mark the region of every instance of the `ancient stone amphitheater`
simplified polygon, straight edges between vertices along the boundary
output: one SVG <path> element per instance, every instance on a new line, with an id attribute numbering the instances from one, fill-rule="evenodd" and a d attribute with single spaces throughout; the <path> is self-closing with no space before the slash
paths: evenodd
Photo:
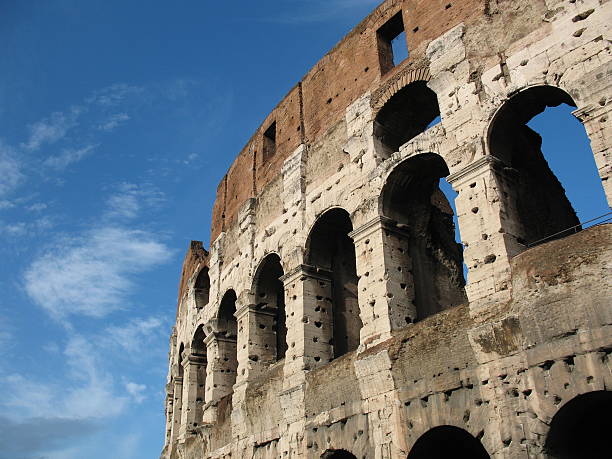
<path id="1" fill-rule="evenodd" d="M 213 211 L 210 249 L 192 241 L 183 265 L 175 327 L 171 336 L 166 408 L 167 424 L 163 458 L 523 458 L 530 457 L 607 458 L 612 416 L 612 312 L 608 271 L 612 225 L 596 225 L 582 231 L 573 208 L 540 150 L 541 138 L 525 124 L 548 106 L 569 103 L 586 130 L 608 202 L 612 202 L 611 156 L 612 130 L 611 0 L 387 0 L 374 10 L 310 70 L 269 115 L 238 156 L 219 185 Z M 439 187 L 446 182 L 458 193 L 455 203 L 462 244 L 455 243 L 452 207 Z M 409 57 L 398 62 L 397 43 L 408 48 Z"/>

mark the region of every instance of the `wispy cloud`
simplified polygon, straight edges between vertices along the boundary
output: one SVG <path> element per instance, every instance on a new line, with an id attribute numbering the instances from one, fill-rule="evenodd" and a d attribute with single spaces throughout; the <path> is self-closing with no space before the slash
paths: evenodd
<path id="1" fill-rule="evenodd" d="M 22 166 L 18 160 L 16 154 L 13 149 L 3 143 L 0 138 L 0 197 L 7 195 L 10 192 L 23 180 Z M 6 208 L 11 207 L 11 203 L 8 201 L 0 201 L 0 208 Z"/>
<path id="2" fill-rule="evenodd" d="M 71 129 L 77 125 L 77 118 L 82 112 L 83 108 L 75 106 L 70 109 L 67 113 L 59 112 L 52 113 L 49 117 L 33 123 L 29 128 L 30 133 L 27 141 L 22 146 L 27 150 L 33 151 L 38 150 L 43 144 L 52 144 L 63 138 L 68 132 Z"/>
<path id="3" fill-rule="evenodd" d="M 143 231 L 119 227 L 108 226 L 94 229 L 82 237 L 66 241 L 34 261 L 26 271 L 24 276 L 25 290 L 32 300 L 58 320 L 71 315 L 82 315 L 92 317 L 103 317 L 116 310 L 124 308 L 130 303 L 129 298 L 134 286 L 135 277 L 167 261 L 171 255 L 171 250 L 154 235 Z"/>
<path id="4" fill-rule="evenodd" d="M 165 194 L 150 184 L 145 183 L 143 184 L 121 183 L 113 194 L 108 199 L 106 204 L 108 208 L 107 216 L 112 217 L 134 218 L 145 208 L 155 208 L 165 202 Z"/>
<path id="5" fill-rule="evenodd" d="M 135 402 L 139 404 L 143 402 L 146 398 L 145 393 L 147 386 L 143 384 L 139 384 L 130 381 L 125 383 L 125 387 L 128 394 L 130 394 Z"/>
<path id="6" fill-rule="evenodd" d="M 130 119 L 130 116 L 126 113 L 118 113 L 110 116 L 102 123 L 98 125 L 98 129 L 104 131 L 109 132 L 113 130 L 117 127 Z"/>
<path id="7" fill-rule="evenodd" d="M 98 145 L 89 145 L 81 148 L 64 148 L 60 154 L 51 156 L 46 159 L 43 164 L 48 167 L 58 170 L 62 170 L 71 164 L 79 161 L 90 154 Z"/>
<path id="8" fill-rule="evenodd" d="M 104 107 L 110 107 L 115 106 L 124 101 L 127 97 L 144 93 L 144 88 L 124 83 L 117 83 L 107 87 L 94 91 L 92 95 L 86 99 L 86 103 L 93 104 Z"/>
<path id="9" fill-rule="evenodd" d="M 165 337 L 167 331 L 164 326 L 164 321 L 158 317 L 151 317 L 147 318 L 136 318 L 131 320 L 126 324 L 120 326 L 114 325 L 107 327 L 98 339 L 103 343 L 105 348 L 117 350 L 123 354 L 137 358 L 147 352 L 155 342 Z"/>

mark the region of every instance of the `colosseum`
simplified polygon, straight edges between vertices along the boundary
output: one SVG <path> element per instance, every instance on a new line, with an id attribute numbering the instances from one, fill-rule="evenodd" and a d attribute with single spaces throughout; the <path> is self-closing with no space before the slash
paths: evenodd
<path id="1" fill-rule="evenodd" d="M 162 458 L 486 458 L 610 458 L 609 436 L 612 431 L 612 315 L 609 272 L 612 224 L 599 224 L 583 229 L 564 190 L 541 151 L 542 138 L 526 124 L 546 108 L 568 103 L 587 133 L 607 201 L 612 204 L 612 90 L 611 40 L 612 0 L 388 0 L 381 3 L 302 78 L 267 117 L 236 158 L 218 186 L 212 216 L 210 248 L 193 240 L 182 267 L 175 327 L 171 336 L 166 401 L 166 435 Z M 457 193 L 453 206 L 440 189 L 445 183 Z M 398 59 L 398 38 L 409 57 Z M 458 221 L 462 243 L 456 243 L 454 221 Z"/>

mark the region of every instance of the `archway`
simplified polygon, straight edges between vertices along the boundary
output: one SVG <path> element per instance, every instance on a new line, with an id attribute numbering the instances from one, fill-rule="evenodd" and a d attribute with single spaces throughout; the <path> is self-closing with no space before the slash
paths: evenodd
<path id="1" fill-rule="evenodd" d="M 238 364 L 237 359 L 237 333 L 238 331 L 237 320 L 235 316 L 237 295 L 234 290 L 230 289 L 224 295 L 221 301 L 218 314 L 218 331 L 217 342 L 219 350 L 219 359 L 217 371 L 222 376 L 217 383 L 221 393 L 225 395 L 231 393 L 236 380 L 237 368 Z"/>
<path id="2" fill-rule="evenodd" d="M 330 298 L 331 302 L 333 357 L 336 358 L 356 349 L 359 345 L 360 332 L 362 325 L 359 312 L 356 266 L 355 246 L 349 235 L 353 228 L 349 213 L 337 207 L 326 212 L 317 220 L 310 233 L 307 243 L 306 263 L 316 268 L 319 275 L 329 279 L 330 289 L 317 296 Z"/>
<path id="3" fill-rule="evenodd" d="M 349 452 L 345 450 L 327 450 L 321 457 L 321 459 L 357 459 L 356 456 Z"/>
<path id="4" fill-rule="evenodd" d="M 433 428 L 421 436 L 414 445 L 408 455 L 408 459 L 446 459 L 451 457 L 477 459 L 489 459 L 490 457 L 488 453 L 480 441 L 464 430 L 454 426 L 446 425 Z"/>
<path id="5" fill-rule="evenodd" d="M 532 128 L 532 120 L 548 108 L 562 106 L 576 107 L 571 96 L 559 88 L 550 86 L 540 86 L 527 89 L 511 97 L 500 109 L 491 123 L 488 136 L 490 154 L 501 161 L 502 165 L 499 176 L 501 189 L 499 194 L 507 217 L 504 231 L 515 238 L 522 250 L 547 240 L 564 237 L 581 229 L 580 222 L 574 207 L 566 195 L 566 191 L 547 161 L 542 150 L 543 140 L 542 136 Z M 584 189 L 590 189 L 592 198 L 587 201 L 601 200 L 604 204 L 598 208 L 607 209 L 593 158 L 575 158 L 567 152 L 563 155 L 570 159 L 566 166 L 560 165 L 573 174 L 572 168 L 591 162 L 592 178 L 575 185 L 582 193 Z M 599 216 L 588 210 L 583 213 L 586 219 Z M 582 132 L 586 142 L 586 134 L 583 127 L 579 127 L 577 132 Z M 558 128 L 554 130 L 556 136 L 564 135 Z M 557 159 L 550 155 L 549 160 Z"/>
<path id="6" fill-rule="evenodd" d="M 262 347 L 267 355 L 261 357 L 266 360 L 275 361 L 284 359 L 287 349 L 287 333 L 285 311 L 285 298 L 284 285 L 280 279 L 284 273 L 278 254 L 268 254 L 260 264 L 255 275 L 254 286 L 255 299 L 258 312 L 257 317 L 257 326 L 261 329 Z"/>
<path id="7" fill-rule="evenodd" d="M 195 386 L 195 412 L 194 419 L 197 421 L 202 419 L 202 408 L 205 401 L 207 365 L 207 350 L 204 341 L 206 337 L 204 330 L 203 325 L 200 325 L 194 334 L 191 345 L 191 357 L 195 366 L 195 375 L 193 383 Z"/>
<path id="8" fill-rule="evenodd" d="M 545 451 L 549 457 L 559 459 L 605 458 L 610 456 L 609 436 L 612 431 L 612 419 L 610 415 L 612 411 L 612 391 L 597 391 L 578 396 L 566 403 L 557 413 L 552 420 L 545 445 Z"/>
<path id="9" fill-rule="evenodd" d="M 379 152 L 386 158 L 398 150 L 402 145 L 426 130 L 440 117 L 440 112 L 436 93 L 428 87 L 426 81 L 414 81 L 400 90 L 388 100 L 378 113 L 374 123 L 374 134 Z"/>
<path id="10" fill-rule="evenodd" d="M 439 186 L 440 180 L 449 174 L 446 164 L 440 155 L 429 153 L 412 157 L 399 164 L 388 177 L 383 189 L 380 200 L 382 214 L 393 222 L 397 228 L 389 234 L 393 239 L 394 254 L 392 258 L 397 266 L 387 267 L 393 279 L 400 283 L 408 298 L 414 305 L 412 321 L 421 320 L 440 311 L 466 302 L 465 283 L 463 272 L 463 254 L 461 245 L 456 242 L 452 208 Z"/>
<path id="11" fill-rule="evenodd" d="M 195 283 L 195 297 L 196 307 L 199 309 L 205 307 L 209 302 L 210 280 L 209 275 L 209 271 L 208 267 L 203 267 L 199 273 Z"/>

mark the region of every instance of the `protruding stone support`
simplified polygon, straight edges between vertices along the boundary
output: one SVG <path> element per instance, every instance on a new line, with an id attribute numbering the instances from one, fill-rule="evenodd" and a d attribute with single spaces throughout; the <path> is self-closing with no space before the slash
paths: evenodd
<path id="1" fill-rule="evenodd" d="M 461 235 L 464 246 L 464 261 L 468 269 L 466 292 L 472 306 L 477 305 L 480 299 L 487 297 L 487 302 L 500 303 L 510 298 L 508 281 L 510 274 L 510 259 L 527 248 L 520 243 L 514 235 L 518 233 L 515 228 L 517 223 L 512 219 L 513 211 L 512 195 L 505 192 L 509 178 L 504 172 L 504 163 L 491 156 L 485 156 L 475 161 L 463 170 L 448 177 L 448 181 L 459 194 L 455 200 Z"/>
<path id="2" fill-rule="evenodd" d="M 206 377 L 206 365 L 207 361 L 206 356 L 195 354 L 187 354 L 182 362 L 184 369 L 182 403 L 182 408 L 180 432 L 180 437 L 187 435 L 202 422 L 202 407 L 204 404 L 204 392 Z"/>
<path id="3" fill-rule="evenodd" d="M 612 112 L 612 103 L 602 107 L 591 105 L 574 111 L 573 114 L 584 126 L 589 137 L 594 157 L 607 200 L 609 206 L 612 207 L 612 152 L 609 147 L 612 142 L 612 124 L 611 120 Z"/>
<path id="4" fill-rule="evenodd" d="M 287 328 L 291 332 L 288 336 L 288 349 L 285 360 L 284 383 L 286 390 L 304 382 L 304 376 L 305 372 L 326 364 L 333 358 L 333 322 L 331 282 L 331 276 L 328 271 L 320 270 L 308 265 L 300 265 L 281 278 L 285 286 L 286 298 Z"/>
<path id="5" fill-rule="evenodd" d="M 173 396 L 174 396 L 172 404 L 173 405 L 172 414 L 171 439 L 172 444 L 177 441 L 179 437 L 181 423 L 182 411 L 183 380 L 183 377 L 177 377 L 179 376 L 173 378 Z"/>
<path id="6" fill-rule="evenodd" d="M 172 436 L 173 410 L 174 397 L 173 390 L 173 384 L 169 382 L 166 386 L 165 410 L 166 424 L 164 448 L 171 444 Z"/>
<path id="7" fill-rule="evenodd" d="M 243 304 L 240 297 L 238 301 L 239 307 L 235 315 L 238 321 L 238 366 L 237 385 L 247 382 L 261 375 L 269 366 L 275 362 L 276 356 L 274 351 L 276 347 L 275 320 L 276 312 L 259 307 L 251 301 Z M 248 300 L 252 300 L 252 295 L 248 295 Z"/>
<path id="8" fill-rule="evenodd" d="M 205 398 L 206 403 L 217 401 L 223 397 L 232 393 L 236 377 L 237 366 L 236 361 L 236 349 L 237 345 L 236 338 L 232 336 L 228 336 L 224 333 L 219 332 L 217 326 L 214 322 L 207 324 L 207 329 L 212 331 L 208 334 L 204 340 L 207 351 L 206 393 Z"/>
<path id="9" fill-rule="evenodd" d="M 407 240 L 408 236 L 388 218 L 379 216 L 348 234 L 355 242 L 357 273 L 359 280 L 359 298 L 361 319 L 363 324 L 360 343 L 363 349 L 390 338 L 392 331 L 404 327 L 417 319 L 417 312 L 413 303 L 414 295 L 414 288 L 410 272 L 412 268 L 408 254 Z"/>

